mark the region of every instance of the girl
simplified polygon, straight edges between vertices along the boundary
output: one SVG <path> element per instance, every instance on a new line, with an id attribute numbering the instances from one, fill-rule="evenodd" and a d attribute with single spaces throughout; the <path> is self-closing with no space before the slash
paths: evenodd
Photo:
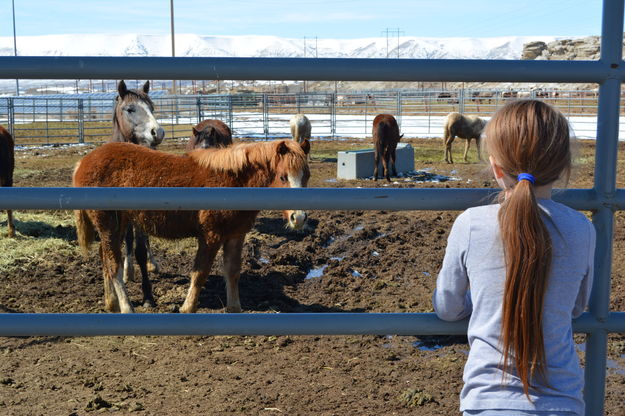
<path id="1" fill-rule="evenodd" d="M 592 283 L 595 229 L 584 215 L 550 199 L 554 182 L 560 178 L 568 179 L 571 163 L 569 128 L 564 116 L 544 102 L 532 100 L 510 102 L 494 115 L 485 128 L 486 145 L 493 174 L 502 191 L 499 204 L 470 208 L 457 217 L 448 238 L 448 244 L 433 299 L 434 309 L 441 320 L 454 321 L 470 316 L 468 331 L 470 351 L 464 370 L 460 409 L 465 416 L 515 415 L 584 415 L 583 375 L 575 350 L 571 320 L 581 314 L 587 305 Z"/>

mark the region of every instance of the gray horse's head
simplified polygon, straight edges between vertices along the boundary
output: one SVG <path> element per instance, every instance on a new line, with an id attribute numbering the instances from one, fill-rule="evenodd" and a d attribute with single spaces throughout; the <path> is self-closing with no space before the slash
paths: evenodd
<path id="1" fill-rule="evenodd" d="M 154 116 L 154 106 L 148 95 L 150 86 L 147 80 L 141 90 L 137 89 L 128 89 L 123 79 L 118 85 L 118 95 L 116 99 L 114 114 L 113 118 L 114 124 L 114 133 L 113 140 L 129 142 L 154 148 L 162 142 L 165 133 Z"/>

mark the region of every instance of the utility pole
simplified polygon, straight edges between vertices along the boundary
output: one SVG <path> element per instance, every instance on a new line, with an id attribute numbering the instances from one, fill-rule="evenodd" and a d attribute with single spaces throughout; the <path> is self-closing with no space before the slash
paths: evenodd
<path id="1" fill-rule="evenodd" d="M 397 57 L 399 60 L 400 56 L 400 52 L 399 50 L 400 42 L 400 34 L 404 34 L 405 32 L 400 30 L 400 28 L 394 29 L 386 28 L 385 30 L 380 33 L 387 35 L 386 36 L 386 58 L 389 58 L 389 34 L 396 34 L 397 36 Z"/>
<path id="2" fill-rule="evenodd" d="M 17 56 L 16 39 L 16 32 L 15 17 L 15 13 L 14 0 L 12 0 L 12 9 L 13 29 L 14 50 L 14 56 Z M 19 96 L 19 81 L 16 77 L 16 95 Z"/>
<path id="3" fill-rule="evenodd" d="M 170 15 L 171 37 L 171 43 L 172 57 L 175 57 L 175 45 L 174 24 L 174 0 L 170 0 Z M 175 96 L 176 93 L 176 84 L 175 80 L 172 80 L 172 91 Z"/>

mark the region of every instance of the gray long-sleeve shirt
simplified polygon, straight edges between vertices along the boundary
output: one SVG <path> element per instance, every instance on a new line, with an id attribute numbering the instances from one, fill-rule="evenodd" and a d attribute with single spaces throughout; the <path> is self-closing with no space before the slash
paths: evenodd
<path id="1" fill-rule="evenodd" d="M 463 377 L 465 383 L 461 393 L 461 410 L 506 409 L 549 411 L 565 411 L 584 414 L 583 389 L 583 375 L 575 349 L 572 333 L 572 318 L 579 316 L 586 307 L 592 286 L 595 229 L 584 215 L 552 200 L 540 199 L 539 204 L 544 212 L 543 219 L 550 233 L 553 248 L 552 267 L 547 286 L 543 309 L 543 328 L 547 370 L 547 384 L 539 384 L 539 391 L 530 388 L 531 403 L 525 395 L 521 381 L 515 374 L 508 374 L 502 379 L 502 351 L 500 342 L 505 266 L 497 216 L 500 205 L 488 205 L 469 209 L 457 217 L 449 236 L 443 264 L 438 276 L 433 301 L 435 312 L 442 320 L 453 321 L 470 316 L 468 335 L 470 350 Z"/>

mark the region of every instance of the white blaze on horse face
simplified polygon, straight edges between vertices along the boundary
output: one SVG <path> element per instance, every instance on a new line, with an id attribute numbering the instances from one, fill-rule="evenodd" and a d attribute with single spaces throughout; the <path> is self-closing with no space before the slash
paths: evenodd
<path id="1" fill-rule="evenodd" d="M 133 135 L 138 139 L 139 143 L 144 142 L 151 147 L 156 147 L 162 140 L 164 135 L 164 131 L 160 126 L 158 122 L 155 118 L 147 103 L 140 101 L 136 101 L 125 108 L 124 114 L 128 119 L 133 129 Z"/>
<path id="2" fill-rule="evenodd" d="M 288 224 L 290 228 L 297 229 L 302 228 L 306 222 L 307 218 L 306 212 L 301 210 L 286 210 L 285 213 L 288 220 Z M 289 173 L 288 178 L 290 188 L 300 188 L 304 187 L 303 183 L 304 171 L 294 174 Z"/>

